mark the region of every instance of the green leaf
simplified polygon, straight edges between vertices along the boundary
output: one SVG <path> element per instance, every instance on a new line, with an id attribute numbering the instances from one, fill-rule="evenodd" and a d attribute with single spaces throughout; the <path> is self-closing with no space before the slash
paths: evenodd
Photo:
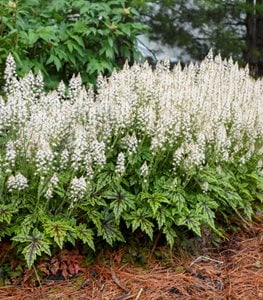
<path id="1" fill-rule="evenodd" d="M 63 186 L 59 184 L 57 185 L 56 185 L 54 189 L 54 193 L 58 195 L 59 197 L 63 199 L 66 193 Z"/>
<path id="2" fill-rule="evenodd" d="M 130 208 L 134 209 L 135 205 L 134 202 L 135 196 L 127 192 L 123 189 L 119 188 L 119 190 L 111 192 L 106 193 L 105 196 L 106 199 L 113 199 L 115 200 L 110 203 L 110 209 L 112 209 L 116 219 L 117 220 L 120 218 L 122 214 Z"/>
<path id="3" fill-rule="evenodd" d="M 108 43 L 111 48 L 113 48 L 114 44 L 114 42 L 112 38 L 113 37 L 108 36 Z"/>
<path id="4" fill-rule="evenodd" d="M 239 207 L 243 207 L 243 200 L 238 193 L 230 190 L 223 190 L 223 191 L 220 195 L 226 202 L 231 208 L 235 209 Z"/>
<path id="5" fill-rule="evenodd" d="M 89 28 L 84 22 L 80 21 L 76 21 L 74 24 L 73 28 L 74 32 L 79 33 L 86 33 L 86 32 Z"/>
<path id="6" fill-rule="evenodd" d="M 149 220 L 147 219 L 151 217 L 151 213 L 145 208 L 141 208 L 137 210 L 132 212 L 124 217 L 127 225 L 128 227 L 131 223 L 132 229 L 134 231 L 139 228 L 149 236 L 151 240 L 153 237 L 153 227 L 154 227 L 153 223 Z"/>
<path id="7" fill-rule="evenodd" d="M 28 43 L 31 45 L 35 44 L 39 37 L 33 30 L 29 30 L 27 38 L 28 38 Z"/>
<path id="8" fill-rule="evenodd" d="M 174 221 L 171 213 L 168 207 L 163 207 L 157 211 L 155 215 L 156 221 L 157 219 L 158 227 L 160 230 L 168 221 Z"/>
<path id="9" fill-rule="evenodd" d="M 262 204 L 263 202 L 263 193 L 258 193 L 260 192 L 256 193 L 257 200 L 258 198 Z"/>
<path id="10" fill-rule="evenodd" d="M 59 71 L 60 70 L 62 66 L 61 62 L 58 57 L 54 56 L 54 63 L 56 67 L 57 71 Z"/>
<path id="11" fill-rule="evenodd" d="M 109 244 L 112 246 L 115 241 L 122 241 L 124 242 L 125 240 L 117 224 L 116 224 L 114 216 L 107 211 L 105 211 L 103 217 L 101 232 L 99 232 L 99 236 L 102 236 L 107 242 Z"/>
<path id="12" fill-rule="evenodd" d="M 169 196 L 171 197 L 171 202 L 176 208 L 175 212 L 180 214 L 181 214 L 181 213 L 184 209 L 186 206 L 186 201 L 184 195 L 181 193 L 173 193 Z"/>
<path id="13" fill-rule="evenodd" d="M 120 30 L 127 36 L 130 37 L 131 35 L 131 28 L 129 24 L 124 24 L 120 26 L 119 29 Z"/>
<path id="14" fill-rule="evenodd" d="M 89 206 L 87 209 L 85 209 L 87 212 L 87 219 L 91 221 L 95 225 L 97 230 L 99 231 L 97 232 L 102 232 L 102 214 L 98 211 L 92 207 Z"/>
<path id="15" fill-rule="evenodd" d="M 56 39 L 56 34 L 55 36 L 56 30 L 56 26 L 42 26 L 44 27 L 40 27 L 36 30 L 36 34 L 45 41 L 48 42 L 52 41 L 51 40 L 55 41 Z"/>
<path id="16" fill-rule="evenodd" d="M 155 216 L 158 210 L 162 205 L 162 203 L 169 203 L 169 201 L 166 196 L 166 195 L 159 193 L 155 193 L 151 194 L 147 193 L 142 193 L 141 196 L 142 201 L 147 201 L 152 211 L 154 216 Z"/>
<path id="17" fill-rule="evenodd" d="M 105 51 L 106 57 L 110 59 L 113 59 L 114 57 L 114 50 L 112 48 L 108 48 L 108 46 Z"/>
<path id="18" fill-rule="evenodd" d="M 67 241 L 67 236 L 68 232 L 74 232 L 74 230 L 70 224 L 65 220 L 46 220 L 46 221 L 43 225 L 45 233 L 49 236 L 53 238 L 54 238 L 54 240 L 60 248 L 61 249 L 63 248 L 63 244 L 66 239 Z"/>
<path id="19" fill-rule="evenodd" d="M 58 71 L 60 70 L 62 66 L 61 62 L 58 57 L 52 54 L 51 54 L 49 58 L 46 63 L 49 64 L 53 63 L 56 67 L 57 71 Z"/>
<path id="20" fill-rule="evenodd" d="M 215 214 L 213 210 L 211 209 L 217 209 L 219 205 L 208 196 L 204 194 L 200 194 L 196 196 L 197 201 L 196 210 L 197 215 L 203 216 L 202 217 L 203 221 L 205 221 L 210 227 L 214 228 L 215 226 L 214 222 L 215 216 Z"/>
<path id="21" fill-rule="evenodd" d="M 85 47 L 83 39 L 79 36 L 74 35 L 70 35 L 70 37 L 78 43 L 78 45 L 84 48 Z"/>
<path id="22" fill-rule="evenodd" d="M 12 220 L 12 216 L 17 212 L 17 209 L 13 207 L 13 205 L 9 204 L 11 205 L 6 205 L 0 204 L 0 222 L 5 222 L 9 224 L 10 224 L 11 220 Z"/>
<path id="23" fill-rule="evenodd" d="M 61 10 L 63 10 L 65 8 L 66 4 L 65 0 L 55 0 L 57 1 L 52 1 L 50 4 L 50 9 L 55 11 L 58 12 Z"/>
<path id="24" fill-rule="evenodd" d="M 12 240 L 17 241 L 23 243 L 28 243 L 28 245 L 24 248 L 22 252 L 26 260 L 28 266 L 31 267 L 36 259 L 37 255 L 41 256 L 42 252 L 47 253 L 45 254 L 51 255 L 49 244 L 49 241 L 45 238 L 43 234 L 39 232 L 37 228 L 36 227 L 33 231 L 32 235 L 28 234 L 28 232 L 24 232 L 12 238 Z"/>
<path id="25" fill-rule="evenodd" d="M 200 216 L 197 215 L 195 211 L 188 211 L 185 215 L 180 218 L 179 219 L 177 223 L 179 225 L 184 225 L 188 227 L 188 229 L 192 230 L 194 232 L 199 236 L 201 236 L 201 229 L 200 220 Z"/>
<path id="26" fill-rule="evenodd" d="M 253 209 L 250 203 L 249 202 L 245 202 L 244 207 L 244 212 L 246 216 L 251 222 L 252 218 L 252 217 L 254 213 Z"/>
<path id="27" fill-rule="evenodd" d="M 76 228 L 76 233 L 78 238 L 81 239 L 84 244 L 88 244 L 88 245 L 91 249 L 95 251 L 95 248 L 93 240 L 93 236 L 94 234 L 92 230 L 87 228 L 87 225 L 85 224 L 80 223 Z"/>
<path id="28" fill-rule="evenodd" d="M 164 232 L 167 241 L 170 247 L 172 248 L 174 244 L 175 240 L 175 239 L 177 236 L 176 232 L 169 226 L 170 227 L 166 226 L 163 229 L 163 234 Z"/>
<path id="29" fill-rule="evenodd" d="M 73 43 L 69 40 L 65 42 L 66 45 L 70 52 L 71 54 L 73 52 L 74 48 L 74 43 Z"/>

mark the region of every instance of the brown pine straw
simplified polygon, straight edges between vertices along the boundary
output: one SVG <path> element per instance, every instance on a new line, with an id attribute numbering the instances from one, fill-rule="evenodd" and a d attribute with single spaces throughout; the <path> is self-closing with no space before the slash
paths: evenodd
<path id="1" fill-rule="evenodd" d="M 214 300 L 224 299 L 235 300 L 252 300 L 263 299 L 263 216 L 249 228 L 232 236 L 230 240 L 223 245 L 221 251 L 209 249 L 201 256 L 186 258 L 182 261 L 178 257 L 174 257 L 173 262 L 169 266 L 165 266 L 162 262 L 151 260 L 145 268 L 137 267 L 130 264 L 122 265 L 116 261 L 110 266 L 102 263 L 98 263 L 90 266 L 78 277 L 68 281 L 45 281 L 41 287 L 34 288 L 16 287 L 0 287 L 0 299 L 13 300 L 42 300 L 69 299 L 80 300 L 84 299 L 99 300 L 164 300 L 168 299 L 189 300 L 209 299 Z M 117 257 L 125 253 L 112 253 L 112 257 Z"/>

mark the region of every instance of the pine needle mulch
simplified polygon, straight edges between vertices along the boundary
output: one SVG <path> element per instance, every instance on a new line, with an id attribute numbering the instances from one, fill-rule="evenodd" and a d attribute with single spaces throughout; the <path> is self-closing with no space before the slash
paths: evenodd
<path id="1" fill-rule="evenodd" d="M 189 299 L 196 300 L 200 299 L 211 300 L 227 299 L 232 300 L 252 300 L 263 299 L 263 216 L 260 216 L 258 221 L 249 228 L 231 236 L 219 249 L 206 249 L 202 256 L 178 258 L 174 253 L 169 264 L 165 265 L 160 261 L 150 259 L 145 268 L 119 263 L 123 254 L 121 250 L 112 254 L 115 258 L 111 266 L 101 263 L 94 264 L 82 270 L 82 274 L 71 280 L 49 281 L 44 281 L 41 287 L 26 287 L 20 284 L 20 286 L 4 287 L 0 288 L 0 299 L 11 300 L 53 300 L 57 299 L 62 300 L 70 299 L 77 300 L 91 299 L 106 300 L 157 300 L 176 299 L 180 300 Z"/>

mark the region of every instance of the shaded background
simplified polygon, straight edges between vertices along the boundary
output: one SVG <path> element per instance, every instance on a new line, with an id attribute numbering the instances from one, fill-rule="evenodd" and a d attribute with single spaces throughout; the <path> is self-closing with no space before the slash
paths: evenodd
<path id="1" fill-rule="evenodd" d="M 176 61 L 180 60 L 185 63 L 191 60 L 198 61 L 202 60 L 211 48 L 224 57 L 231 56 L 243 66 L 248 63 L 254 75 L 258 76 L 262 76 L 263 72 L 263 0 L 179 0 L 141 1 L 133 1 L 139 6 L 140 12 L 140 20 L 149 26 L 149 32 L 147 36 L 143 35 L 138 38 L 140 47 L 144 55 L 148 56 L 153 61 L 167 55 L 170 56 L 172 61 Z"/>

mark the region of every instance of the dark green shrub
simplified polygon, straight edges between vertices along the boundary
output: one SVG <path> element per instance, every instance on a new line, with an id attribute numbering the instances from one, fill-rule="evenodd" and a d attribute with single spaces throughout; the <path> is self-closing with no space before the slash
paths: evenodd
<path id="1" fill-rule="evenodd" d="M 3 75 L 4 63 L 10 51 L 16 60 L 19 75 L 23 75 L 32 69 L 34 73 L 41 71 L 49 87 L 55 86 L 60 79 L 67 80 L 75 73 L 80 73 L 84 82 L 93 82 L 99 73 L 110 74 L 116 68 L 123 65 L 125 60 L 131 61 L 138 58 L 139 54 L 136 47 L 136 35 L 145 30 L 145 26 L 135 20 L 137 13 L 135 9 L 129 6 L 126 0 L 101 1 L 71 0 L 55 0 L 51 1 L 39 0 L 24 0 L 16 1 L 2 0 L 0 6 L 0 73 Z"/>

